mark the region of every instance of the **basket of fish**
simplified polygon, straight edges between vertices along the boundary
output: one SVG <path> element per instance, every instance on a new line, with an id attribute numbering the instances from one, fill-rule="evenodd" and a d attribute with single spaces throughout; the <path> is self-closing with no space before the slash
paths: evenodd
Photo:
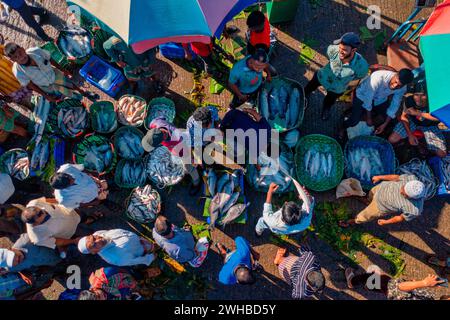
<path id="1" fill-rule="evenodd" d="M 17 148 L 18 149 L 12 149 L 6 152 L 0 156 L 0 171 L 4 173 L 9 174 L 10 176 L 22 181 L 29 177 L 30 171 L 30 163 L 28 154 L 25 150 Z"/>
<path id="2" fill-rule="evenodd" d="M 280 153 L 279 157 L 275 158 L 270 157 L 263 152 L 259 155 L 258 160 L 259 170 L 255 165 L 251 164 L 247 167 L 247 172 L 246 176 L 248 182 L 256 191 L 267 192 L 271 183 L 273 182 L 280 186 L 275 193 L 285 193 L 293 190 L 294 186 L 292 182 L 292 178 L 295 178 L 294 163 L 294 156 L 291 150 L 286 145 L 281 145 Z"/>
<path id="3" fill-rule="evenodd" d="M 302 137 L 299 141 L 296 148 L 295 158 L 297 175 L 298 181 L 309 189 L 320 192 L 329 190 L 335 188 L 340 182 L 344 173 L 344 158 L 341 146 L 335 139 L 324 135 L 316 134 L 313 134 Z"/>
<path id="4" fill-rule="evenodd" d="M 39 143 L 34 145 L 30 163 L 30 169 L 35 172 L 39 172 L 44 170 L 47 165 L 49 161 L 51 149 L 51 146 L 50 139 L 41 139 Z"/>
<path id="5" fill-rule="evenodd" d="M 348 141 L 345 147 L 344 153 L 345 165 L 345 173 L 347 177 L 359 180 L 364 190 L 370 190 L 374 185 L 372 182 L 372 177 L 378 175 L 392 174 L 395 172 L 396 160 L 392 145 L 386 140 L 382 138 L 374 136 L 358 136 Z"/>
<path id="6" fill-rule="evenodd" d="M 126 126 L 118 129 L 115 133 L 113 137 L 113 142 L 117 153 L 120 157 L 128 160 L 137 159 L 141 158 L 144 154 L 144 150 L 141 143 L 144 134 L 139 130 L 134 127 L 130 126 Z"/>
<path id="7" fill-rule="evenodd" d="M 117 186 L 121 188 L 133 188 L 145 185 L 147 178 L 145 172 L 145 168 L 144 164 L 142 160 L 131 160 L 121 159 L 116 166 L 114 180 Z"/>
<path id="8" fill-rule="evenodd" d="M 303 121 L 305 106 L 305 101 L 304 89 L 299 83 L 294 80 L 283 77 L 274 77 L 271 82 L 266 82 L 259 94 L 258 103 L 258 112 L 268 121 L 272 128 L 281 132 L 285 132 L 299 127 Z"/>
<path id="9" fill-rule="evenodd" d="M 90 107 L 89 112 L 90 114 L 91 128 L 98 133 L 107 134 L 113 132 L 118 127 L 117 116 L 113 103 L 108 101 L 100 101 L 93 103 Z"/>
<path id="10" fill-rule="evenodd" d="M 137 127 L 141 126 L 144 123 L 147 103 L 143 98 L 136 96 L 127 94 L 122 96 L 118 101 L 116 110 L 118 115 L 118 119 L 121 124 L 126 125 Z"/>
<path id="11" fill-rule="evenodd" d="M 150 185 L 146 185 L 145 187 L 138 187 L 134 189 L 132 193 L 128 199 L 126 205 L 127 209 L 126 214 L 128 218 L 139 223 L 148 224 L 154 222 L 161 209 L 161 199 L 160 195 L 157 190 Z"/>
<path id="12" fill-rule="evenodd" d="M 91 41 L 90 35 L 88 31 L 78 26 L 69 26 L 71 27 L 66 27 L 61 30 L 56 40 L 56 44 L 61 51 L 67 58 L 68 60 L 80 65 L 84 64 L 89 58 L 92 54 Z"/>
<path id="13" fill-rule="evenodd" d="M 75 99 L 67 99 L 62 101 L 55 106 L 51 108 L 47 119 L 47 123 L 52 133 L 59 134 L 66 138 L 75 138 L 81 136 L 89 125 L 88 120 L 88 114 L 86 109 L 80 101 Z"/>
<path id="14" fill-rule="evenodd" d="M 146 159 L 144 160 L 146 167 L 146 172 L 147 176 L 156 186 L 158 188 L 162 189 L 168 186 L 174 185 L 180 182 L 183 178 L 185 174 L 184 164 L 181 158 L 174 155 L 164 146 L 160 146 L 147 155 Z"/>
<path id="15" fill-rule="evenodd" d="M 148 103 L 144 125 L 147 130 L 149 129 L 151 121 L 155 120 L 154 119 L 162 117 L 168 122 L 173 123 L 174 118 L 175 120 L 176 112 L 175 105 L 173 101 L 165 97 L 159 97 L 153 99 Z"/>
<path id="16" fill-rule="evenodd" d="M 436 193 L 437 189 L 439 185 L 439 180 L 434 175 L 429 165 L 424 161 L 417 159 L 413 159 L 407 163 L 400 165 L 397 169 L 397 174 L 404 174 L 413 175 L 420 181 L 424 184 L 426 188 L 425 199 L 428 200 L 432 198 Z"/>
<path id="17" fill-rule="evenodd" d="M 89 134 L 82 141 L 76 144 L 73 154 L 73 162 L 79 164 L 84 164 L 86 170 L 97 173 L 100 175 L 106 174 L 112 171 L 116 164 L 117 160 L 117 156 L 114 150 L 113 144 L 109 142 L 106 137 L 93 134 Z"/>

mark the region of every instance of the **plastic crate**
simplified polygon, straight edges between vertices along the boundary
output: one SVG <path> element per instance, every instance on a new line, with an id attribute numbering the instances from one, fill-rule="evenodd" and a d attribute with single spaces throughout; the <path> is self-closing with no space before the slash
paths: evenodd
<path id="1" fill-rule="evenodd" d="M 124 75 L 117 69 L 113 67 L 100 58 L 96 56 L 92 56 L 80 70 L 79 73 L 86 81 L 105 93 L 114 98 L 127 81 Z M 112 73 L 112 79 L 109 86 L 105 88 L 99 84 L 99 81 L 105 77 L 109 71 Z"/>
<path id="2" fill-rule="evenodd" d="M 181 44 L 171 42 L 169 43 L 163 44 L 159 46 L 159 51 L 162 56 L 168 59 L 184 59 L 185 57 L 185 51 Z"/>

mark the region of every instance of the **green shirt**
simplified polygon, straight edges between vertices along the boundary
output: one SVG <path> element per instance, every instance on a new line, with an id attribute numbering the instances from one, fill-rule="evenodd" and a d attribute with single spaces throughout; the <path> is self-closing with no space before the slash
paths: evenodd
<path id="1" fill-rule="evenodd" d="M 347 64 L 342 63 L 339 57 L 339 45 L 330 45 L 327 50 L 327 54 L 329 59 L 329 63 L 318 71 L 318 78 L 321 85 L 328 91 L 340 94 L 345 92 L 349 83 L 354 80 L 361 79 L 365 77 L 368 74 L 369 66 L 366 60 L 357 52 L 351 62 Z"/>
<path id="2" fill-rule="evenodd" d="M 149 59 L 147 54 L 143 54 L 139 55 L 135 54 L 129 46 L 121 39 L 115 36 L 110 37 L 103 45 L 104 50 L 113 62 L 122 62 L 126 63 L 128 67 L 133 68 L 144 66 L 149 64 Z"/>

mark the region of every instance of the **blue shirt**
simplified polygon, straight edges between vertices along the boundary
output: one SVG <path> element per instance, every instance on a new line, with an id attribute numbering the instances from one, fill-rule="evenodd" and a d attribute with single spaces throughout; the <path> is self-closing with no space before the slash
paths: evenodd
<path id="1" fill-rule="evenodd" d="M 187 121 L 187 129 L 189 133 L 190 138 L 192 147 L 201 146 L 205 146 L 207 143 L 207 141 L 202 141 L 204 140 L 203 138 L 205 133 L 207 129 L 211 129 L 214 128 L 214 122 L 215 122 L 219 121 L 219 117 L 218 110 L 216 107 L 212 106 L 207 106 L 204 108 L 208 108 L 211 111 L 212 115 L 212 123 L 210 128 L 203 128 L 201 129 L 202 133 L 202 137 L 195 137 L 195 132 L 196 122 L 192 115 Z"/>
<path id="2" fill-rule="evenodd" d="M 231 255 L 222 268 L 219 274 L 219 282 L 226 285 L 232 285 L 238 283 L 234 273 L 235 270 L 238 265 L 244 265 L 251 269 L 251 255 L 250 246 L 248 242 L 244 238 L 240 237 L 236 237 L 235 240 L 236 249 Z"/>
<path id="3" fill-rule="evenodd" d="M 229 78 L 229 82 L 236 85 L 243 94 L 250 94 L 255 92 L 261 85 L 263 78 L 263 73 L 252 70 L 247 66 L 247 62 L 250 57 L 251 56 L 247 56 L 247 57 L 235 63 L 230 73 Z"/>
<path id="4" fill-rule="evenodd" d="M 25 1 L 23 0 L 1 0 L 10 7 L 14 9 L 17 9 L 22 7 L 25 3 Z"/>

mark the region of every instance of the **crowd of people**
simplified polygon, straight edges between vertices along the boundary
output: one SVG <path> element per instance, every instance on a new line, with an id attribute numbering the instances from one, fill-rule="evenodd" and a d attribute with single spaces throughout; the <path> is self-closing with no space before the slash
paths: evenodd
<path id="1" fill-rule="evenodd" d="M 82 237 L 78 232 L 80 224 L 92 225 L 105 216 L 100 210 L 87 215 L 85 209 L 95 209 L 100 203 L 108 204 L 110 187 L 106 181 L 87 173 L 83 165 L 67 163 L 57 169 L 48 183 L 54 197 L 48 198 L 39 195 L 24 204 L 24 186 L 4 173 L 0 173 L 1 196 L 0 234 L 16 240 L 12 248 L 0 248 L 0 299 L 21 299 L 33 297 L 37 292 L 51 285 L 52 279 L 65 273 L 71 259 L 91 259 L 88 255 L 97 255 L 108 265 L 93 272 L 89 278 L 90 288 L 69 289 L 60 294 L 60 299 L 97 300 L 116 299 L 140 299 L 137 281 L 157 258 L 156 250 L 161 249 L 178 262 L 198 269 L 203 264 L 210 244 L 205 238 L 195 239 L 190 228 L 177 226 L 160 213 L 153 224 L 152 242 L 134 232 L 122 229 L 99 230 Z M 372 69 L 359 51 L 361 41 L 357 34 L 349 31 L 327 48 L 328 63 L 317 71 L 305 87 L 307 108 L 321 108 L 321 121 L 327 121 L 338 98 L 352 88 L 352 108 L 342 124 L 339 139 L 345 142 L 347 130 L 364 121 L 368 127 L 374 127 L 374 134 L 386 137 L 394 146 L 406 140 L 413 147 L 420 143 L 419 131 L 423 133 L 430 156 L 447 157 L 447 150 L 444 136 L 438 126 L 440 121 L 429 113 L 426 92 L 414 90 L 415 77 L 412 70 L 383 67 Z M 152 121 L 142 141 L 142 148 L 147 152 L 164 145 L 176 156 L 181 156 L 178 145 L 191 141 L 187 147 L 194 153 L 196 147 L 205 148 L 208 142 L 193 139 L 195 129 L 200 123 L 202 133 L 211 128 L 225 130 L 272 129 L 268 121 L 249 105 L 254 104 L 263 83 L 270 82 L 277 72 L 271 64 L 270 23 L 261 11 L 253 11 L 247 18 L 247 56 L 234 64 L 229 73 L 228 88 L 234 95 L 222 120 L 216 107 L 210 106 L 197 108 L 190 117 L 183 132 L 164 117 Z M 73 75 L 53 61 L 49 52 L 39 47 L 24 48 L 10 41 L 0 47 L 0 90 L 1 94 L 0 129 L 23 138 L 31 137 L 26 124 L 17 120 L 18 114 L 9 104 L 14 103 L 32 111 L 31 94 L 38 95 L 55 104 L 67 98 L 98 100 L 99 95 L 81 88 L 72 79 Z M 350 220 L 339 222 L 342 228 L 377 220 L 379 226 L 410 221 L 422 214 L 425 198 L 425 185 L 412 175 L 386 175 L 371 177 L 375 186 L 368 194 L 367 207 Z M 305 245 L 295 254 L 289 254 L 285 248 L 279 249 L 274 259 L 282 280 L 292 287 L 292 299 L 304 299 L 321 293 L 327 286 L 318 257 Z M 254 231 L 257 237 L 261 237 L 266 229 L 277 235 L 301 234 L 311 224 L 313 213 L 303 200 L 289 201 L 275 209 L 271 199 L 279 186 L 272 182 Z M 224 285 L 251 285 L 258 281 L 260 255 L 246 238 L 237 236 L 233 250 L 216 241 L 215 246 L 225 263 L 216 278 Z M 133 93 L 140 81 L 152 83 L 158 93 L 165 92 L 152 68 L 155 50 L 137 56 L 121 38 L 113 36 L 102 45 L 112 64 L 122 69 Z M 407 281 L 380 274 L 382 287 L 374 288 L 390 299 L 434 299 L 429 289 L 445 282 L 432 274 L 420 281 Z M 43 41 L 53 41 L 40 27 L 48 15 L 46 10 L 29 6 L 24 0 L 3 0 L 16 11 Z M 185 58 L 190 61 L 197 59 L 208 74 L 217 52 L 224 53 L 212 38 L 210 45 L 199 43 L 184 44 Z M 185 170 L 191 178 L 190 195 L 197 195 L 202 188 L 201 171 L 206 168 L 201 164 L 185 164 Z M 355 270 L 349 268 L 344 271 L 349 289 L 364 285 L 373 273 L 357 274 Z M 327 91 L 321 105 L 313 105 L 312 93 L 321 86 Z M 429 263 L 448 268 L 449 261 L 431 257 Z M 315 199 L 305 190 L 312 209 Z M 273 143 L 269 134 L 264 141 L 266 145 Z M 225 31 L 231 34 L 234 30 L 230 27 Z"/>

